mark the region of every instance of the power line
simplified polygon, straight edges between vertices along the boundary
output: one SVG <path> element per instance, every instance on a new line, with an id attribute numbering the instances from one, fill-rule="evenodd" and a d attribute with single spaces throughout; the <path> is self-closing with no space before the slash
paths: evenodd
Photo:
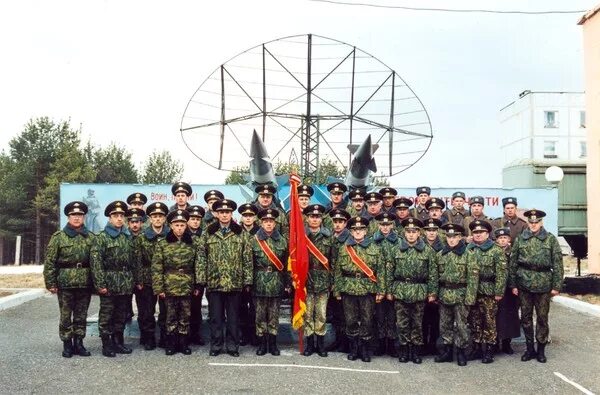
<path id="1" fill-rule="evenodd" d="M 326 3 L 338 5 L 358 6 L 391 9 L 399 9 L 413 11 L 451 12 L 456 13 L 478 13 L 501 14 L 511 14 L 534 15 L 563 14 L 575 14 L 587 12 L 589 10 L 559 10 L 537 11 L 504 10 L 471 9 L 456 9 L 434 8 L 409 7 L 405 6 L 385 5 L 381 4 L 367 3 L 349 2 L 333 0 L 307 0 L 313 2 Z"/>

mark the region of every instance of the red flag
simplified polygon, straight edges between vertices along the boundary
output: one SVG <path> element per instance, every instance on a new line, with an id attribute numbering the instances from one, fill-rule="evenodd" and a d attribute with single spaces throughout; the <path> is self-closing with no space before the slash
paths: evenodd
<path id="1" fill-rule="evenodd" d="M 300 177 L 295 173 L 290 174 L 290 218 L 289 257 L 288 263 L 292 278 L 294 288 L 295 288 L 292 319 L 292 325 L 295 330 L 302 328 L 304 322 L 303 318 L 306 310 L 306 282 L 308 271 L 308 265 L 309 259 L 302 213 L 299 205 L 297 188 L 301 181 Z"/>

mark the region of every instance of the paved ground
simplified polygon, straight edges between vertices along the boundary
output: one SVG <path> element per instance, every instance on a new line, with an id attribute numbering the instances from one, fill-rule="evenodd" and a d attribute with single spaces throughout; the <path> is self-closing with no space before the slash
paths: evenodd
<path id="1" fill-rule="evenodd" d="M 93 354 L 90 358 L 75 357 L 67 359 L 60 357 L 61 346 L 57 333 L 58 309 L 55 297 L 46 296 L 0 313 L 0 393 L 157 393 L 189 393 L 193 392 L 226 393 L 240 392 L 255 393 L 301 392 L 306 393 L 444 393 L 546 393 L 569 394 L 582 393 L 576 387 L 561 379 L 560 375 L 577 383 L 591 391 L 600 393 L 600 377 L 597 372 L 600 361 L 600 320 L 554 304 L 551 313 L 552 343 L 547 349 L 548 363 L 521 362 L 518 356 L 499 356 L 493 365 L 472 362 L 462 369 L 454 364 L 436 364 L 427 357 L 422 365 L 401 364 L 389 357 L 374 358 L 372 363 L 352 362 L 346 360 L 345 355 L 333 353 L 327 358 L 300 356 L 293 347 L 284 348 L 282 357 L 257 357 L 249 347 L 241 348 L 241 358 L 223 356 L 208 358 L 207 347 L 195 347 L 193 355 L 166 357 L 161 350 L 147 352 L 136 346 L 133 354 L 110 359 L 100 356 L 100 340 L 96 337 L 89 337 L 86 344 Z M 93 298 L 90 314 L 97 313 L 97 298 Z M 279 364 L 284 366 L 258 366 L 254 364 Z M 522 352 L 523 345 L 519 343 L 517 351 Z"/>

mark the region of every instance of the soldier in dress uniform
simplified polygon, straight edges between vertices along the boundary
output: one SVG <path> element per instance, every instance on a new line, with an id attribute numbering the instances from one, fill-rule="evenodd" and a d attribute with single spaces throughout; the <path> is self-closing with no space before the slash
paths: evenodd
<path id="1" fill-rule="evenodd" d="M 88 211 L 87 205 L 79 201 L 73 201 L 64 206 L 64 213 L 67 217 L 67 225 L 61 230 L 53 234 L 47 247 L 43 271 L 46 288 L 53 294 L 57 294 L 60 313 L 59 328 L 59 336 L 63 343 L 62 357 L 69 358 L 73 355 L 90 356 L 89 351 L 83 346 L 83 339 L 86 334 L 86 328 L 87 314 L 91 298 L 90 255 L 90 249 L 94 236 L 84 225 L 85 215 Z"/>
<path id="2" fill-rule="evenodd" d="M 306 230 L 307 242 L 312 243 L 316 249 L 309 248 L 309 266 L 306 287 L 306 310 L 304 318 L 304 333 L 306 337 L 303 356 L 311 356 L 316 350 L 319 356 L 324 357 L 328 356 L 324 341 L 326 333 L 326 321 L 328 300 L 331 289 L 333 274 L 331 270 L 331 264 L 333 256 L 333 240 L 331 231 L 322 225 L 325 207 L 319 204 L 313 204 L 304 209 L 302 213 L 308 216 Z"/>
<path id="3" fill-rule="evenodd" d="M 472 359 L 481 358 L 483 364 L 493 363 L 493 348 L 496 343 L 496 320 L 498 303 L 503 297 L 506 288 L 507 270 L 507 261 L 503 250 L 494 243 L 490 236 L 493 226 L 487 221 L 476 220 L 470 223 L 470 229 L 474 239 L 467 247 L 468 252 L 479 267 L 479 283 L 476 302 L 470 310 L 469 321 L 473 343 Z"/>
<path id="4" fill-rule="evenodd" d="M 252 267 L 252 255 L 249 241 L 241 226 L 232 221 L 232 212 L 238 207 L 234 201 L 227 199 L 222 199 L 213 203 L 212 209 L 217 212 L 218 222 L 209 225 L 201 237 L 197 250 L 196 271 L 196 285 L 206 289 L 209 306 L 209 314 L 211 338 L 210 356 L 218 356 L 226 348 L 228 354 L 235 357 L 239 357 L 239 331 L 238 318 L 240 307 L 241 292 L 250 292 L 253 280 Z M 225 319 L 227 329 L 224 337 Z"/>
<path id="5" fill-rule="evenodd" d="M 394 358 L 398 357 L 396 321 L 395 316 L 394 303 L 388 299 L 383 299 L 380 303 L 376 304 L 375 313 L 375 323 L 378 345 L 375 351 L 375 355 L 383 355 L 387 353 Z M 395 250 L 401 240 L 394 228 L 396 217 L 393 213 L 382 212 L 374 218 L 377 222 L 380 228 L 374 234 L 373 241 L 381 247 L 383 260 L 386 264 L 390 262 L 395 254 Z"/>
<path id="6" fill-rule="evenodd" d="M 253 284 L 253 297 L 256 310 L 255 321 L 255 329 L 258 340 L 258 346 L 256 354 L 260 356 L 264 355 L 268 352 L 275 356 L 281 355 L 276 341 L 279 325 L 279 313 L 281 298 L 285 290 L 288 294 L 290 290 L 290 282 L 287 268 L 288 246 L 287 241 L 280 232 L 275 229 L 276 219 L 280 212 L 275 209 L 263 209 L 257 214 L 261 224 L 259 231 L 251 239 L 252 256 L 254 277 Z"/>
<path id="7" fill-rule="evenodd" d="M 224 195 L 220 191 L 216 190 L 209 190 L 204 194 L 203 198 L 207 205 L 205 217 L 203 219 L 204 228 L 205 228 L 213 223 L 218 222 L 217 214 L 212 207 L 214 203 L 219 200 L 224 199 Z"/>
<path id="8" fill-rule="evenodd" d="M 349 352 L 347 358 L 353 361 L 360 355 L 362 362 L 371 362 L 369 343 L 373 336 L 373 320 L 375 305 L 383 300 L 386 288 L 384 264 L 381 259 L 382 253 L 380 247 L 372 242 L 371 238 L 367 237 L 368 219 L 363 217 L 353 217 L 348 222 L 351 234 L 339 250 L 335 265 L 334 295 L 342 301 L 346 323 L 346 331 L 349 341 Z"/>
<path id="9" fill-rule="evenodd" d="M 483 211 L 485 199 L 481 196 L 474 196 L 469 199 L 470 214 L 464 219 L 463 226 L 468 233 L 466 238 L 466 242 L 468 243 L 472 242 L 472 235 L 469 227 L 470 223 L 476 220 L 486 221 L 491 223 L 493 219 L 485 215 Z"/>
<path id="10" fill-rule="evenodd" d="M 193 293 L 191 299 L 191 313 L 190 320 L 189 343 L 203 346 L 205 342 L 202 336 L 202 332 L 201 328 L 202 324 L 202 302 L 204 291 L 203 287 L 196 287 L 196 292 Z M 202 220 L 206 213 L 204 208 L 198 205 L 192 205 L 187 209 L 189 216 L 187 224 L 187 231 L 192 237 L 195 250 L 198 247 L 203 228 Z"/>
<path id="11" fill-rule="evenodd" d="M 346 211 L 352 216 L 363 216 L 366 214 L 365 205 L 365 192 L 361 189 L 356 189 L 350 191 L 348 195 L 350 204 Z"/>
<path id="12" fill-rule="evenodd" d="M 175 209 L 166 216 L 171 229 L 166 236 L 158 241 L 152 258 L 152 280 L 154 293 L 161 299 L 165 300 L 166 314 L 166 340 L 165 355 L 172 355 L 179 351 L 185 355 L 191 355 L 191 350 L 188 345 L 191 310 L 191 300 L 192 294 L 198 295 L 199 291 L 194 286 L 194 267 L 196 255 L 196 250 L 190 233 L 186 231 L 189 214 L 187 210 Z"/>
<path id="13" fill-rule="evenodd" d="M 515 352 L 511 346 L 511 339 L 520 337 L 519 306 L 519 298 L 512 294 L 512 290 L 507 284 L 503 298 L 498 302 L 497 325 L 497 341 L 500 346 L 500 350 L 506 354 L 511 355 Z M 494 231 L 496 243 L 503 250 L 508 263 L 510 259 L 511 243 L 510 228 L 499 228 Z"/>
<path id="14" fill-rule="evenodd" d="M 403 221 L 405 236 L 392 250 L 392 257 L 387 262 L 386 276 L 387 292 L 387 299 L 394 302 L 394 312 L 400 348 L 399 361 L 405 364 L 409 360 L 417 364 L 422 363 L 420 347 L 424 344 L 422 326 L 425 304 L 434 302 L 438 287 L 437 254 L 421 239 L 422 222 L 414 218 L 408 218 Z"/>
<path id="15" fill-rule="evenodd" d="M 124 224 L 125 215 L 127 207 L 126 203 L 121 201 L 114 201 L 106 206 L 104 213 L 109 219 L 103 231 L 94 238 L 91 249 L 90 260 L 91 272 L 94 286 L 100 297 L 100 307 L 98 319 L 98 327 L 102 343 L 102 355 L 109 357 L 114 357 L 116 353 L 128 354 L 133 351 L 124 345 L 124 332 L 127 315 L 127 310 L 135 286 L 138 290 L 143 289 L 143 285 L 140 281 L 138 262 L 135 258 L 134 246 L 131 237 Z"/>
<path id="16" fill-rule="evenodd" d="M 466 198 L 465 193 L 461 191 L 457 191 L 452 194 L 451 201 L 452 207 L 445 210 L 443 214 L 443 218 L 445 218 L 444 223 L 452 223 L 460 225 L 464 225 L 464 220 L 468 215 L 468 213 L 464 206 Z"/>
<path id="17" fill-rule="evenodd" d="M 382 196 L 383 200 L 383 204 L 382 208 L 383 212 L 395 214 L 394 200 L 396 199 L 397 193 L 396 189 L 389 187 L 384 187 L 379 190 L 379 192 Z"/>
<path id="18" fill-rule="evenodd" d="M 239 323 L 240 331 L 240 345 L 244 346 L 248 344 L 256 345 L 257 341 L 255 335 L 255 308 L 253 299 L 253 295 L 247 292 L 242 292 L 240 303 Z M 261 228 L 257 222 L 257 215 L 259 211 L 255 205 L 251 203 L 246 203 L 239 206 L 237 210 L 241 215 L 241 224 L 245 234 L 246 233 L 251 239 Z"/>
<path id="19" fill-rule="evenodd" d="M 435 301 L 426 303 L 425 305 L 423 317 L 423 330 L 424 350 L 422 350 L 424 355 L 437 355 L 437 341 L 439 337 L 439 325 L 440 321 L 439 310 L 439 303 L 436 299 Z M 445 244 L 439 234 L 442 225 L 440 221 L 435 219 L 429 218 L 423 225 L 424 240 L 436 253 L 440 251 L 444 248 Z"/>
<path id="20" fill-rule="evenodd" d="M 188 202 L 189 198 L 192 194 L 193 191 L 191 185 L 185 182 L 178 182 L 173 184 L 171 188 L 172 193 L 175 198 L 175 204 L 169 208 L 171 211 L 176 209 L 185 210 L 191 205 Z"/>
<path id="21" fill-rule="evenodd" d="M 453 362 L 453 344 L 456 349 L 457 359 L 457 364 L 464 367 L 467 363 L 465 352 L 469 338 L 468 320 L 469 307 L 475 304 L 479 282 L 479 267 L 470 254 L 467 253 L 467 246 L 463 238 L 465 231 L 462 226 L 448 223 L 441 227 L 446 232 L 447 244 L 442 251 L 438 253 L 437 262 L 439 280 L 437 297 L 440 302 L 440 331 L 444 348 L 443 352 L 434 359 L 435 362 Z"/>
<path id="22" fill-rule="evenodd" d="M 510 229 L 510 240 L 515 240 L 524 230 L 528 228 L 527 222 L 520 218 L 517 214 L 517 199 L 514 197 L 506 197 L 502 199 L 503 208 L 504 216 L 496 219 L 493 224 L 495 228 L 503 228 L 505 227 Z"/>
<path id="23" fill-rule="evenodd" d="M 423 186 L 416 188 L 416 194 L 417 198 L 415 200 L 413 209 L 411 211 L 411 216 L 418 219 L 423 222 L 429 218 L 428 211 L 425 206 L 425 204 L 429 198 L 431 194 L 431 188 L 427 186 Z"/>
<path id="24" fill-rule="evenodd" d="M 509 285 L 512 289 L 513 294 L 519 296 L 521 308 L 521 324 L 526 340 L 527 349 L 520 360 L 527 361 L 535 358 L 542 363 L 546 363 L 545 349 L 549 332 L 548 317 L 551 298 L 559 294 L 562 286 L 564 271 L 562 253 L 557 238 L 543 227 L 543 219 L 547 214 L 541 210 L 533 209 L 523 213 L 528 220 L 528 228 L 516 238 L 512 246 L 510 259 L 509 276 Z M 534 307 L 536 313 L 537 321 L 535 337 L 537 341 L 537 350 L 534 349 L 534 337 L 533 314 Z"/>

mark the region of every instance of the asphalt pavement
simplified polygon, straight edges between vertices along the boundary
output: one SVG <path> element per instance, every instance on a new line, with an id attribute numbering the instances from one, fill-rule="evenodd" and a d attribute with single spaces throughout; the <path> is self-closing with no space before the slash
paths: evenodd
<path id="1" fill-rule="evenodd" d="M 498 355 L 494 364 L 484 365 L 477 361 L 470 362 L 466 367 L 459 367 L 454 363 L 435 364 L 432 357 L 426 357 L 421 365 L 402 364 L 390 357 L 374 357 L 371 363 L 349 362 L 344 354 L 332 353 L 326 358 L 301 356 L 295 346 L 283 346 L 281 356 L 256 356 L 252 347 L 241 347 L 241 356 L 236 358 L 225 355 L 208 357 L 208 346 L 194 347 L 192 356 L 165 356 L 163 350 L 145 351 L 137 344 L 137 339 L 128 338 L 125 342 L 134 346 L 133 354 L 107 358 L 100 355 L 100 338 L 93 336 L 86 337 L 86 346 L 92 353 L 91 357 L 75 357 L 68 359 L 61 357 L 61 343 L 58 337 L 58 307 L 55 296 L 48 295 L 0 313 L 0 393 L 264 393 L 350 393 L 497 394 L 554 394 L 600 393 L 600 377 L 597 370 L 600 365 L 600 319 L 552 304 L 550 321 L 552 342 L 547 348 L 548 363 L 541 364 L 534 360 L 526 363 L 519 361 L 524 344 L 516 344 L 517 354 L 512 356 Z M 94 296 L 89 315 L 97 314 L 98 302 Z"/>

